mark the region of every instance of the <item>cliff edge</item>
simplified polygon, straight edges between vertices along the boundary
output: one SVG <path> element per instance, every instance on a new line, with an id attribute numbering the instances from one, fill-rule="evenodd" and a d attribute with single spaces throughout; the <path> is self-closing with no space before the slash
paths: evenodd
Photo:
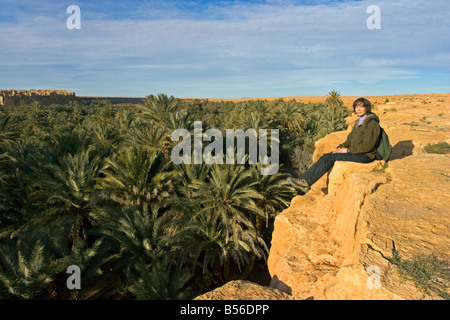
<path id="1" fill-rule="evenodd" d="M 423 151 L 426 145 L 449 141 L 450 135 L 449 106 L 450 94 L 437 96 L 421 97 L 399 97 L 393 101 L 377 106 L 374 111 L 381 119 L 381 125 L 388 134 L 394 149 L 389 162 L 377 161 L 367 164 L 337 162 L 329 174 L 316 183 L 307 195 L 294 197 L 289 208 L 276 217 L 268 265 L 272 278 L 271 287 L 287 292 L 295 299 L 440 299 L 450 293 L 448 279 L 437 279 L 442 290 L 438 293 L 420 287 L 411 278 L 403 276 L 399 269 L 399 261 L 409 261 L 432 255 L 448 263 L 450 232 L 450 212 L 448 207 L 450 184 L 450 154 L 434 154 Z M 332 151 L 340 142 L 344 141 L 351 127 L 346 131 L 333 133 L 316 142 L 314 162 L 324 153 Z M 353 117 L 348 119 L 349 124 L 353 122 Z"/>

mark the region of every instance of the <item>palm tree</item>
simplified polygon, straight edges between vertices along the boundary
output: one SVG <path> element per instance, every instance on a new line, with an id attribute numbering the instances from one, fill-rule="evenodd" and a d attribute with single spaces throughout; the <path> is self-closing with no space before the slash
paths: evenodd
<path id="1" fill-rule="evenodd" d="M 107 277 L 103 277 L 104 273 L 102 267 L 111 260 L 109 249 L 105 243 L 103 238 L 99 238 L 89 246 L 84 239 L 80 239 L 72 248 L 71 252 L 64 252 L 66 259 L 70 265 L 75 265 L 79 267 L 81 272 L 81 276 L 82 290 L 71 290 L 71 299 L 89 299 L 92 295 L 99 294 L 107 297 L 115 294 L 117 290 L 112 289 Z M 67 277 L 65 273 L 63 279 Z"/>
<path id="2" fill-rule="evenodd" d="M 36 295 L 44 291 L 53 279 L 53 275 L 47 271 L 47 261 L 44 260 L 44 245 L 38 241 L 31 247 L 26 249 L 18 248 L 11 246 L 4 246 L 0 247 L 0 257 L 4 266 L 0 272 L 0 280 L 12 295 L 24 299 L 31 299 Z"/>
<path id="3" fill-rule="evenodd" d="M 104 236 L 118 244 L 120 249 L 117 253 L 116 257 L 122 259 L 127 269 L 132 267 L 130 260 L 135 262 L 140 261 L 146 264 L 150 264 L 154 263 L 164 256 L 166 248 L 166 240 L 164 237 L 165 231 L 170 221 L 160 212 L 164 210 L 164 202 L 149 204 L 145 202 L 139 206 L 129 205 L 121 206 L 117 208 L 111 207 L 107 211 L 111 220 L 103 225 L 101 232 Z"/>
<path id="4" fill-rule="evenodd" d="M 68 132 L 57 132 L 51 142 L 48 148 L 42 148 L 44 152 L 48 152 L 45 154 L 46 158 L 56 161 L 59 158 L 67 154 L 75 154 L 87 150 L 91 146 L 92 142 L 91 135 L 87 132 L 78 127 L 73 130 Z"/>
<path id="5" fill-rule="evenodd" d="M 195 262 L 202 256 L 203 273 L 218 261 L 223 268 L 223 273 L 226 279 L 230 279 L 231 262 L 235 263 L 239 269 L 248 262 L 251 255 L 255 254 L 259 257 L 266 256 L 267 248 L 262 238 L 258 235 L 252 220 L 257 215 L 263 216 L 262 210 L 256 204 L 256 200 L 263 198 L 255 189 L 256 182 L 252 179 L 251 172 L 242 165 L 212 165 L 209 181 L 196 187 L 190 200 L 193 204 L 185 206 L 191 225 L 187 224 L 183 227 L 191 226 L 194 236 L 188 237 L 182 250 L 190 254 Z"/>
<path id="6" fill-rule="evenodd" d="M 180 172 L 179 181 L 181 182 L 176 185 L 177 194 L 181 196 L 181 208 L 186 204 L 183 203 L 185 198 L 190 199 L 192 198 L 194 193 L 205 183 L 209 181 L 211 166 L 203 162 L 200 164 L 187 164 L 181 163 L 178 167 L 178 171 Z"/>
<path id="7" fill-rule="evenodd" d="M 327 109 L 320 113 L 316 130 L 315 136 L 315 140 L 321 139 L 330 133 L 334 131 L 334 123 L 333 116 L 331 110 Z"/>
<path id="8" fill-rule="evenodd" d="M 259 163 L 252 167 L 253 178 L 256 182 L 255 187 L 256 191 L 261 195 L 260 199 L 256 200 L 256 204 L 261 208 L 264 213 L 264 217 L 263 221 L 265 221 L 266 229 L 270 218 L 271 220 L 279 213 L 288 207 L 293 197 L 297 195 L 297 193 L 293 187 L 287 182 L 283 175 L 279 174 L 269 175 L 261 175 L 260 171 L 263 164 Z M 262 230 L 258 222 L 256 223 L 258 232 Z M 261 215 L 256 217 L 261 218 Z M 261 221 L 259 218 L 257 221 Z"/>
<path id="9" fill-rule="evenodd" d="M 186 129 L 190 132 L 194 127 L 194 120 L 191 115 L 187 110 L 178 110 L 171 113 L 168 113 L 163 120 L 163 123 L 166 129 L 171 132 L 177 129 Z"/>
<path id="10" fill-rule="evenodd" d="M 123 149 L 111 158 L 106 159 L 106 166 L 101 171 L 104 176 L 98 180 L 97 190 L 106 198 L 121 204 L 134 204 L 139 205 L 145 202 L 153 202 L 167 198 L 173 189 L 172 180 L 178 176 L 178 172 L 169 169 L 171 162 L 165 159 L 159 151 L 150 149 L 146 147 L 140 147 L 132 146 Z"/>
<path id="11" fill-rule="evenodd" d="M 334 90 L 333 90 L 328 93 L 328 97 L 326 100 L 326 104 L 330 107 L 331 111 L 331 124 L 333 129 L 331 130 L 334 130 L 335 114 L 335 109 L 343 104 L 342 100 L 340 97 L 340 93 Z"/>
<path id="12" fill-rule="evenodd" d="M 2 222 L 0 230 L 0 238 L 9 237 L 20 229 L 35 216 L 37 212 L 41 210 L 32 198 L 36 190 L 35 185 L 38 175 L 42 173 L 42 169 L 41 164 L 45 162 L 45 157 L 39 147 L 19 140 L 19 141 L 11 143 L 5 148 L 5 152 L 0 157 L 0 171 L 1 175 L 0 194 L 0 221 Z"/>
<path id="13" fill-rule="evenodd" d="M 38 128 L 43 121 L 43 120 L 45 116 L 45 112 L 43 107 L 39 102 L 35 101 L 34 101 L 28 105 L 26 110 L 22 109 L 25 113 L 26 121 L 25 119 L 26 126 L 31 128 L 33 134 L 35 134 L 36 133 Z"/>
<path id="14" fill-rule="evenodd" d="M 32 299 L 38 295 L 47 293 L 50 283 L 54 280 L 55 275 L 63 271 L 67 266 L 65 259 L 56 259 L 48 249 L 46 236 L 42 228 L 36 228 L 0 245 L 0 281 L 7 290 L 9 294 L 20 299 Z"/>
<path id="15" fill-rule="evenodd" d="M 157 96 L 152 95 L 148 95 L 144 103 L 140 108 L 141 113 L 140 117 L 147 120 L 154 121 L 161 124 L 168 115 L 175 112 L 179 109 L 179 101 L 172 96 L 170 97 L 164 94 L 157 94 Z"/>
<path id="16" fill-rule="evenodd" d="M 17 136 L 19 131 L 18 128 L 16 121 L 9 115 L 5 115 L 1 114 L 0 121 L 0 148 L 3 148 L 3 145 L 13 142 L 16 137 Z"/>
<path id="17" fill-rule="evenodd" d="M 30 200 L 35 202 L 42 211 L 35 215 L 32 221 L 34 223 L 50 223 L 58 227 L 55 231 L 59 229 L 65 230 L 71 240 L 73 245 L 80 239 L 87 240 L 87 236 L 86 231 L 101 220 L 102 214 L 92 196 L 98 175 L 103 166 L 101 158 L 94 152 L 92 148 L 73 154 L 67 154 L 63 156 L 55 163 L 48 163 L 42 164 L 40 172 L 33 183 L 34 191 L 29 194 Z"/>
<path id="18" fill-rule="evenodd" d="M 282 100 L 275 108 L 275 115 L 276 119 L 280 122 L 281 127 L 290 135 L 295 134 L 300 134 L 303 130 L 305 120 L 302 112 L 295 100 L 290 100 L 286 101 Z"/>
<path id="19" fill-rule="evenodd" d="M 168 235 L 173 221 L 164 213 L 167 204 L 163 201 L 158 203 L 143 203 L 139 206 L 124 206 L 108 209 L 111 220 L 103 226 L 102 233 L 108 240 L 116 244 L 115 254 L 111 258 L 116 261 L 116 267 L 123 270 L 125 277 L 125 288 L 139 299 L 162 299 L 182 297 L 180 290 L 184 290 L 185 286 L 191 275 L 186 268 L 182 270 L 175 268 L 176 263 L 172 243 L 172 237 Z"/>
<path id="20" fill-rule="evenodd" d="M 114 151 L 118 149 L 123 138 L 117 129 L 110 125 L 101 124 L 94 127 L 92 133 L 92 141 L 99 153 L 106 157 L 111 156 L 114 152 Z"/>
<path id="21" fill-rule="evenodd" d="M 334 126 L 334 131 L 339 131 L 346 130 L 348 126 L 347 121 L 346 123 L 346 118 L 351 115 L 351 111 L 341 103 L 335 110 L 335 117 L 336 115 Z"/>
<path id="22" fill-rule="evenodd" d="M 246 116 L 242 117 L 242 129 L 245 130 L 250 129 L 254 129 L 258 135 L 259 129 L 267 129 L 269 125 L 270 124 L 266 123 L 264 117 L 259 114 L 260 113 L 254 112 L 252 112 Z"/>
<path id="23" fill-rule="evenodd" d="M 213 165 L 211 172 L 210 182 L 202 192 L 212 196 L 203 199 L 206 208 L 212 208 L 216 209 L 214 213 L 217 217 L 221 217 L 226 226 L 227 233 L 231 234 L 230 229 L 235 224 L 242 224 L 249 227 L 251 226 L 250 217 L 253 215 L 261 214 L 261 210 L 255 205 L 255 200 L 260 199 L 261 195 L 254 188 L 256 182 L 252 180 L 251 172 L 242 165 L 228 165 Z"/>
<path id="24" fill-rule="evenodd" d="M 136 115 L 133 111 L 125 109 L 126 110 L 121 110 L 116 119 L 116 121 L 119 133 L 123 135 L 129 132 L 131 129 L 136 119 Z"/>
<path id="25" fill-rule="evenodd" d="M 155 123 L 151 125 L 144 123 L 140 123 L 133 126 L 130 131 L 126 137 L 126 143 L 128 146 L 147 147 L 156 151 L 157 150 L 163 149 L 168 145 L 167 140 L 170 135 L 168 131 L 162 126 Z"/>
<path id="26" fill-rule="evenodd" d="M 20 174 L 14 165 L 12 157 L 6 152 L 0 155 L 0 239 L 9 237 L 14 230 L 24 223 L 25 218 L 22 209 L 27 201 L 25 188 L 27 183 L 21 178 Z"/>
<path id="27" fill-rule="evenodd" d="M 166 300 L 183 299 L 183 300 L 192 298 L 191 290 L 189 283 L 193 276 L 192 272 L 186 267 L 182 268 L 172 268 L 170 264 L 163 260 L 163 261 L 151 266 L 140 263 L 135 264 L 136 274 L 133 282 L 128 289 L 138 300 Z"/>
<path id="28" fill-rule="evenodd" d="M 116 110 L 114 109 L 113 105 L 108 102 L 98 100 L 94 102 L 92 106 L 91 106 L 94 111 L 88 118 L 88 122 L 94 127 L 100 125 L 106 125 L 111 122 L 115 115 Z"/>

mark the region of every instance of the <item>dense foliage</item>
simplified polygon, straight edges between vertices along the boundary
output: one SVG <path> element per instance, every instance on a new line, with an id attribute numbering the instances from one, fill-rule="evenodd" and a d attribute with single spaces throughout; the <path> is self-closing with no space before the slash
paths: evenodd
<path id="1" fill-rule="evenodd" d="M 337 102 L 330 109 L 327 104 L 305 104 L 285 100 L 232 102 L 186 101 L 160 94 L 148 96 L 142 106 L 114 106 L 101 100 L 87 105 L 78 104 L 43 106 L 36 102 L 21 107 L 0 109 L 0 298 L 7 299 L 173 299 L 191 298 L 233 279 L 250 277 L 258 264 L 265 264 L 270 243 L 270 227 L 276 214 L 286 208 L 295 193 L 281 172 L 271 176 L 259 174 L 259 165 L 239 165 L 173 164 L 169 153 L 176 143 L 170 137 L 173 130 L 181 127 L 192 131 L 194 120 L 202 121 L 203 129 L 216 128 L 223 132 L 227 129 L 280 129 L 280 171 L 292 167 L 302 170 L 309 164 L 316 140 L 333 131 L 346 129 L 347 109 Z M 66 268 L 75 264 L 81 268 L 81 290 L 68 290 Z"/>

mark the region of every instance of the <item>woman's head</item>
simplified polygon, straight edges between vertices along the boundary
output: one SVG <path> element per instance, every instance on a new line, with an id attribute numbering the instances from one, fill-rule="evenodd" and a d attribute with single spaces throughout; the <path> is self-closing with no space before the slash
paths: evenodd
<path id="1" fill-rule="evenodd" d="M 353 109 L 356 114 L 358 114 L 358 116 L 361 116 L 365 114 L 371 114 L 372 112 L 371 110 L 372 106 L 369 100 L 366 99 L 361 97 L 361 98 L 356 99 L 353 104 Z M 358 112 L 357 110 L 358 107 Z"/>

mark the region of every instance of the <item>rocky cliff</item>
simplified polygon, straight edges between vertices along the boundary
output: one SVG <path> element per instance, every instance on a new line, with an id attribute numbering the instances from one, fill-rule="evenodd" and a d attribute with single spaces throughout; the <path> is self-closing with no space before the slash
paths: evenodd
<path id="1" fill-rule="evenodd" d="M 368 164 L 337 162 L 331 171 L 313 186 L 312 190 L 305 196 L 298 196 L 292 199 L 290 206 L 276 217 L 268 264 L 268 268 L 272 278 L 270 290 L 276 289 L 289 294 L 289 299 L 441 299 L 450 295 L 448 268 L 450 229 L 449 191 L 450 187 L 450 154 L 435 154 L 424 152 L 425 145 L 441 142 L 450 142 L 450 93 L 441 95 L 399 96 L 376 105 L 374 112 L 381 118 L 381 125 L 389 136 L 394 151 L 389 162 L 378 161 Z M 419 261 L 422 257 L 435 257 L 442 263 L 446 277 L 436 277 L 432 279 L 440 289 L 436 291 L 420 285 L 400 269 L 400 261 Z M 315 161 L 324 153 L 331 151 L 346 138 L 351 126 L 346 131 L 333 133 L 316 142 Z M 216 289 L 216 293 L 229 298 L 233 296 L 224 289 Z M 355 116 L 347 120 L 352 124 Z M 207 299 L 215 299 L 210 294 Z M 270 289 L 261 287 L 261 291 Z"/>

